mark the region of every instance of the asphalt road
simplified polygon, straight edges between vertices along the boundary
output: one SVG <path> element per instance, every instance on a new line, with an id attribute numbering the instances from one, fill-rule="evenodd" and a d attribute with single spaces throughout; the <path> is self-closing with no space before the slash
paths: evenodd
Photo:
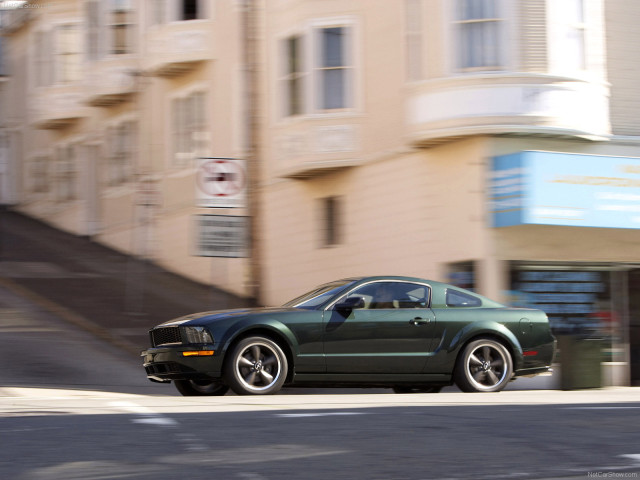
<path id="1" fill-rule="evenodd" d="M 640 396 L 637 389 L 627 388 L 569 392 L 513 390 L 495 394 L 465 394 L 452 390 L 438 394 L 394 395 L 385 390 L 340 391 L 316 390 L 265 397 L 179 397 L 172 387 L 147 382 L 138 359 L 71 326 L 15 295 L 0 288 L 0 464 L 0 479 L 25 480 L 182 479 L 242 479 L 246 480 L 311 479 L 463 479 L 640 478 Z"/>

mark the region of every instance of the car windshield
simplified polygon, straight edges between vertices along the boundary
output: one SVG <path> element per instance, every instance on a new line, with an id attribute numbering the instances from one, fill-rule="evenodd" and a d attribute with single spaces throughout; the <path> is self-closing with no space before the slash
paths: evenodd
<path id="1" fill-rule="evenodd" d="M 292 307 L 312 310 L 323 304 L 336 295 L 340 293 L 355 282 L 354 280 L 341 280 L 320 286 L 309 292 L 290 301 L 283 305 L 285 307 Z"/>

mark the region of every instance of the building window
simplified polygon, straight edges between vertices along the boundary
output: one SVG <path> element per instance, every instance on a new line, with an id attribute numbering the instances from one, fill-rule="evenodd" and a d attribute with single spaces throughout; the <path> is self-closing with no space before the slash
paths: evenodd
<path id="1" fill-rule="evenodd" d="M 86 38 L 87 50 L 86 52 L 88 60 L 97 60 L 101 57 L 100 44 L 100 30 L 101 32 L 99 1 L 90 1 L 86 3 Z"/>
<path id="2" fill-rule="evenodd" d="M 563 44 L 565 49 L 561 49 L 564 53 L 562 63 L 565 69 L 574 71 L 584 70 L 586 66 L 585 44 L 586 28 L 584 9 L 584 0 L 570 0 L 562 4 L 566 10 L 562 14 L 562 18 L 566 18 L 565 38 Z"/>
<path id="3" fill-rule="evenodd" d="M 55 190 L 55 202 L 68 202 L 76 199 L 76 186 L 77 174 L 75 160 L 75 148 L 72 146 L 64 146 L 57 149 L 57 159 L 55 167 L 55 176 L 54 180 Z"/>
<path id="4" fill-rule="evenodd" d="M 110 23 L 109 27 L 111 34 L 111 41 L 110 54 L 127 54 L 133 52 L 133 10 L 130 0 L 111 0 L 109 18 L 110 16 Z"/>
<path id="5" fill-rule="evenodd" d="M 78 25 L 62 25 L 56 28 L 56 40 L 55 44 L 56 52 L 56 72 L 55 79 L 57 83 L 72 83 L 80 80 L 81 76 L 81 45 Z"/>
<path id="6" fill-rule="evenodd" d="M 323 26 L 313 27 L 308 34 L 293 35 L 282 39 L 280 51 L 282 56 L 281 68 L 279 72 L 280 90 L 282 94 L 282 115 L 286 117 L 308 113 L 332 113 L 337 110 L 354 108 L 354 88 L 355 68 L 353 58 L 353 26 L 341 26 Z"/>
<path id="7" fill-rule="evenodd" d="M 198 13 L 198 0 L 182 0 L 182 20 L 194 20 L 199 18 Z"/>
<path id="8" fill-rule="evenodd" d="M 406 24 L 406 37 L 407 79 L 410 81 L 419 81 L 424 79 L 422 42 L 423 41 L 422 22 L 422 0 L 405 0 Z"/>
<path id="9" fill-rule="evenodd" d="M 0 77 L 5 77 L 9 75 L 9 71 L 7 67 L 7 62 L 5 58 L 4 51 L 4 44 L 5 40 L 4 39 L 0 39 Z"/>
<path id="10" fill-rule="evenodd" d="M 349 89 L 351 67 L 349 46 L 350 42 L 350 27 L 341 26 L 337 27 L 319 28 L 317 32 L 319 57 L 316 64 L 316 80 L 318 84 L 318 99 L 317 106 L 319 110 L 331 110 L 348 108 L 352 106 Z"/>
<path id="11" fill-rule="evenodd" d="M 132 178 L 134 169 L 136 146 L 136 138 L 137 126 L 135 122 L 131 121 L 127 121 L 108 129 L 107 134 L 107 152 L 106 181 L 108 186 L 117 186 L 129 182 Z"/>
<path id="12" fill-rule="evenodd" d="M 178 20 L 183 21 L 195 20 L 202 19 L 206 18 L 205 5 L 205 0 L 182 0 L 178 2 L 179 11 L 178 12 Z"/>
<path id="13" fill-rule="evenodd" d="M 29 174 L 30 180 L 30 184 L 29 189 L 32 193 L 37 194 L 48 193 L 50 188 L 49 175 L 49 158 L 45 156 L 35 157 L 32 161 Z"/>
<path id="14" fill-rule="evenodd" d="M 502 21 L 499 10 L 498 0 L 458 0 L 458 7 L 456 23 L 458 33 L 459 49 L 459 65 L 461 69 L 495 70 L 501 68 L 503 64 L 499 47 L 502 43 Z"/>
<path id="15" fill-rule="evenodd" d="M 150 19 L 151 25 L 160 25 L 166 23 L 166 0 L 151 0 L 151 15 Z"/>
<path id="16" fill-rule="evenodd" d="M 341 243 L 341 197 L 327 197 L 322 199 L 321 200 L 321 227 L 322 239 L 321 243 L 322 247 L 328 247 L 337 245 Z"/>
<path id="17" fill-rule="evenodd" d="M 189 166 L 189 164 L 194 157 L 203 151 L 204 147 L 201 143 L 206 140 L 206 133 L 208 128 L 206 110 L 206 94 L 203 92 L 195 92 L 185 97 L 174 99 L 172 103 L 172 123 L 173 153 L 174 165 L 181 167 Z"/>
<path id="18" fill-rule="evenodd" d="M 290 116 L 302 114 L 304 110 L 304 102 L 303 102 L 305 73 L 303 67 L 303 39 L 301 35 L 292 36 L 284 40 L 285 60 L 285 67 L 284 76 L 282 80 L 285 94 L 285 116 Z"/>
<path id="19" fill-rule="evenodd" d="M 35 33 L 34 45 L 35 79 L 35 84 L 37 87 L 48 86 L 52 84 L 52 64 L 51 60 L 52 56 L 52 41 L 53 31 L 39 31 Z"/>

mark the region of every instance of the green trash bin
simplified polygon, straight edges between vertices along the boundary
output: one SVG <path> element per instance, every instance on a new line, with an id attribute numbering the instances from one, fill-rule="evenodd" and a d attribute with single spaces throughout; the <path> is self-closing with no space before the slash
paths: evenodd
<path id="1" fill-rule="evenodd" d="M 602 348 L 603 342 L 601 338 L 586 337 L 582 337 L 574 335 L 562 335 L 557 337 L 560 354 L 560 369 L 561 377 L 560 381 L 562 390 L 568 390 L 598 388 L 602 388 Z"/>

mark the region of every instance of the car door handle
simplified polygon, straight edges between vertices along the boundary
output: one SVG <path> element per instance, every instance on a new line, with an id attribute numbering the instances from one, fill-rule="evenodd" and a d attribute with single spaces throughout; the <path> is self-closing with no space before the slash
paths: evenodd
<path id="1" fill-rule="evenodd" d="M 410 320 L 410 324 L 417 326 L 426 324 L 430 322 L 430 319 L 424 319 L 420 317 L 415 317 L 414 319 Z"/>

